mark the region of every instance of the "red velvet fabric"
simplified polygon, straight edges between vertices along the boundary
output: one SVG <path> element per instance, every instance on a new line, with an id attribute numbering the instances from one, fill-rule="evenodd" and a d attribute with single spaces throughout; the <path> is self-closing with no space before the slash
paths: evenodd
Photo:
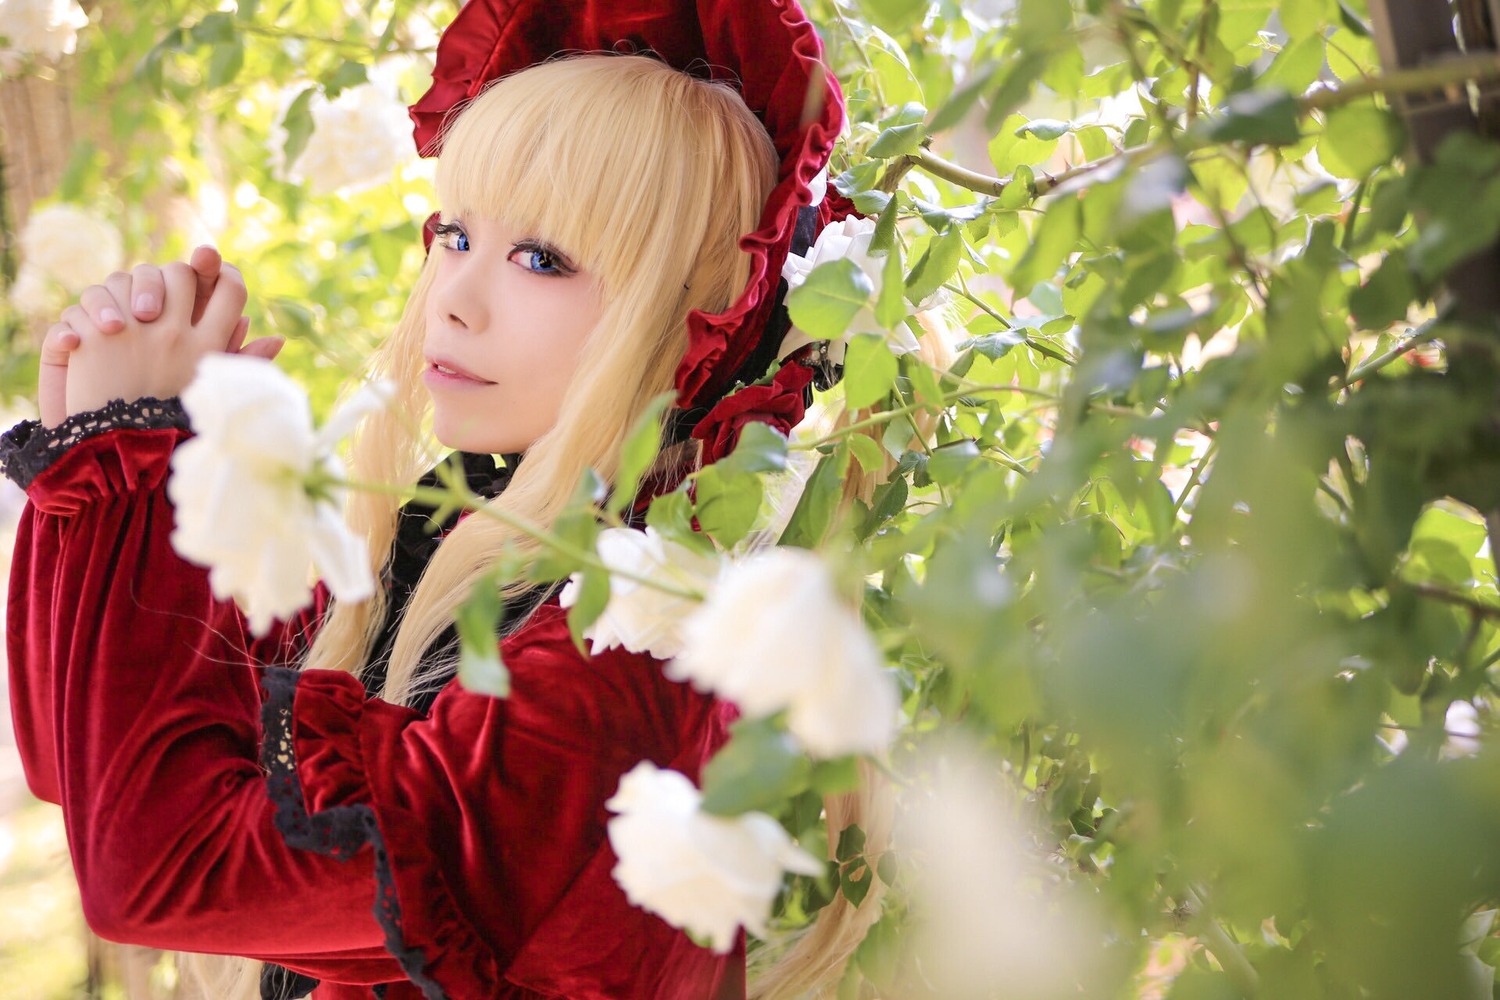
<path id="1" fill-rule="evenodd" d="M 778 178 L 756 231 L 743 237 L 740 245 L 752 258 L 747 290 L 722 314 L 692 313 L 689 318 L 689 347 L 676 372 L 681 407 L 710 405 L 722 395 L 739 364 L 751 353 L 767 323 L 799 208 L 810 203 L 809 183 L 826 164 L 844 121 L 842 94 L 836 80 L 822 62 L 822 46 L 814 27 L 794 0 L 569 0 L 470 0 L 445 31 L 439 44 L 432 88 L 411 108 L 416 144 L 423 155 L 437 155 L 447 116 L 493 80 L 567 51 L 651 51 L 678 69 L 737 81 L 747 105 L 763 120 L 782 158 Z"/>
<path id="2" fill-rule="evenodd" d="M 255 642 L 235 610 L 212 598 L 205 572 L 180 560 L 168 545 L 173 515 L 164 490 L 169 457 L 182 432 L 121 429 L 80 442 L 35 480 L 21 522 L 11 576 L 7 636 L 16 731 L 29 785 L 38 796 L 61 803 L 87 920 L 105 938 L 160 947 L 250 955 L 323 979 L 317 1000 L 371 997 L 370 984 L 388 983 L 387 1000 L 421 997 L 387 950 L 373 908 L 377 886 L 369 847 L 345 862 L 288 846 L 276 826 L 258 756 L 261 664 L 290 661 L 316 621 L 318 610 Z M 421 951 L 426 973 L 449 998 L 699 999 L 743 997 L 743 944 L 728 956 L 716 956 L 627 901 L 612 879 L 603 805 L 623 772 L 644 758 L 693 776 L 726 737 L 727 707 L 664 677 L 656 660 L 616 650 L 586 659 L 572 647 L 563 612 L 551 603 L 502 645 L 514 692 L 500 701 L 448 685 L 427 715 L 366 697 L 354 676 L 327 670 L 300 675 L 291 711 L 294 759 L 309 813 L 349 804 L 372 808 L 389 857 L 401 913 L 401 944 Z"/>

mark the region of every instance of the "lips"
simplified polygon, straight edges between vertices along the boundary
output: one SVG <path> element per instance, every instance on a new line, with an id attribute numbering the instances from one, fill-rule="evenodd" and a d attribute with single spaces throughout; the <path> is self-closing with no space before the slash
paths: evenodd
<path id="1" fill-rule="evenodd" d="M 427 357 L 428 366 L 425 374 L 444 381 L 453 381 L 466 382 L 481 385 L 492 385 L 496 383 L 478 376 L 450 359 L 441 357 Z"/>

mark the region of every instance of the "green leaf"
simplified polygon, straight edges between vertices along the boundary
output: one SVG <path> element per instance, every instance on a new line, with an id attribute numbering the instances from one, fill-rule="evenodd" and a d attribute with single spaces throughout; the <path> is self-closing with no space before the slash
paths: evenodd
<path id="1" fill-rule="evenodd" d="M 849 455 L 847 448 L 841 448 L 821 459 L 808 480 L 778 544 L 812 549 L 820 544 L 830 528 L 837 509 L 844 475 L 848 465 Z"/>
<path id="2" fill-rule="evenodd" d="M 1386 165 L 1399 153 L 1405 144 L 1405 132 L 1399 120 L 1390 110 L 1369 103 L 1360 103 L 1334 108 L 1329 112 L 1323 133 L 1318 142 L 1318 159 L 1333 175 L 1349 179 L 1362 179 L 1376 168 Z"/>
<path id="3" fill-rule="evenodd" d="M 895 126 L 883 130 L 867 151 L 867 155 L 876 159 L 885 159 L 897 156 L 913 154 L 920 150 L 927 138 L 925 127 L 920 123 Z"/>
<path id="4" fill-rule="evenodd" d="M 1082 221 L 1082 204 L 1076 197 L 1065 195 L 1049 204 L 1028 248 L 1012 275 L 1012 287 L 1029 288 L 1043 280 L 1051 280 L 1061 265 L 1074 250 L 1081 231 Z"/>
<path id="5" fill-rule="evenodd" d="M 885 338 L 877 334 L 862 334 L 853 338 L 848 345 L 845 360 L 843 380 L 846 404 L 850 410 L 864 409 L 871 406 L 883 398 L 890 391 L 899 367 L 897 358 L 891 351 Z"/>
<path id="6" fill-rule="evenodd" d="M 1004 69 L 1005 64 L 996 62 L 981 67 L 940 106 L 928 123 L 929 135 L 946 131 L 956 125 L 964 118 Z"/>
<path id="7" fill-rule="evenodd" d="M 927 0 L 859 0 L 859 7 L 873 23 L 891 34 L 900 34 L 921 23 L 929 5 Z"/>
<path id="8" fill-rule="evenodd" d="M 281 123 L 287 134 L 284 150 L 284 161 L 289 169 L 305 149 L 314 129 L 314 122 L 311 114 L 310 103 L 313 96 L 317 91 L 317 87 L 308 87 L 301 91 L 288 107 Z"/>
<path id="9" fill-rule="evenodd" d="M 588 567 L 582 570 L 572 606 L 568 610 L 567 620 L 572 638 L 579 652 L 587 655 L 588 651 L 584 638 L 585 631 L 596 622 L 607 606 L 610 595 L 610 581 L 608 573 L 598 568 Z"/>
<path id="10" fill-rule="evenodd" d="M 787 307 L 793 323 L 814 339 L 836 340 L 842 337 L 856 314 L 867 305 L 874 291 L 873 284 L 854 261 L 845 258 L 820 264 L 809 273 L 805 282 L 787 296 Z"/>
<path id="11" fill-rule="evenodd" d="M 885 454 L 875 440 L 858 433 L 848 434 L 846 440 L 853 457 L 865 472 L 870 473 L 879 472 L 885 465 Z"/>
<path id="12" fill-rule="evenodd" d="M 1049 46 L 1061 35 L 1070 29 L 1072 22 L 1072 3 L 1055 0 L 1020 0 L 1016 25 L 1016 37 L 1023 47 L 1039 48 Z"/>
<path id="13" fill-rule="evenodd" d="M 862 858 L 840 866 L 840 892 L 851 905 L 858 907 L 863 901 L 868 893 L 873 881 L 873 874 L 868 864 Z"/>
<path id="14" fill-rule="evenodd" d="M 245 53 L 242 40 L 237 37 L 228 42 L 215 47 L 210 58 L 206 83 L 209 89 L 216 89 L 227 85 L 237 78 L 243 66 Z"/>
<path id="15" fill-rule="evenodd" d="M 752 719 L 744 718 L 732 724 L 730 741 L 716 753 L 704 767 L 702 809 L 713 815 L 732 816 L 753 810 L 769 810 L 806 789 L 811 769 L 810 761 L 780 725 L 767 718 Z"/>
<path id="16" fill-rule="evenodd" d="M 1281 88 L 1268 88 L 1242 92 L 1233 96 L 1227 101 L 1223 111 L 1207 120 L 1205 131 L 1209 139 L 1215 142 L 1239 142 L 1248 144 L 1289 145 L 1296 143 L 1301 137 L 1298 121 L 1298 105 L 1291 93 Z"/>
<path id="17" fill-rule="evenodd" d="M 862 828 L 856 824 L 850 824 L 841 831 L 838 840 L 834 857 L 841 863 L 848 862 L 855 859 L 861 855 L 865 849 L 866 841 L 866 835 Z"/>
<path id="18" fill-rule="evenodd" d="M 955 274 L 964 251 L 964 242 L 961 228 L 955 228 L 933 238 L 906 280 L 905 290 L 907 299 L 915 304 L 919 304 L 932 295 Z"/>
<path id="19" fill-rule="evenodd" d="M 605 508 L 612 513 L 618 514 L 634 501 L 641 476 L 649 469 L 659 453 L 662 430 L 662 416 L 675 400 L 675 392 L 668 391 L 658 395 L 649 402 L 646 408 L 633 424 L 622 448 L 615 484 Z"/>
<path id="20" fill-rule="evenodd" d="M 1058 139 L 1072 131 L 1073 125 L 1069 122 L 1053 119 L 1040 118 L 1028 121 L 1015 130 L 1015 134 L 1019 137 L 1029 135 L 1045 141 L 1050 141 Z"/>
<path id="21" fill-rule="evenodd" d="M 712 547 L 702 532 L 695 530 L 692 524 L 693 508 L 692 501 L 685 488 L 681 488 L 654 498 L 647 512 L 645 523 L 666 539 L 701 551 Z"/>
<path id="22" fill-rule="evenodd" d="M 758 478 L 751 476 L 727 476 L 714 464 L 703 469 L 697 474 L 695 512 L 700 528 L 727 550 L 745 537 L 753 526 L 763 498 L 763 486 Z"/>
<path id="23" fill-rule="evenodd" d="M 882 285 L 874 307 L 875 320 L 884 328 L 891 329 L 904 320 L 908 313 L 902 248 L 893 242 L 882 266 Z"/>
<path id="24" fill-rule="evenodd" d="M 368 82 L 368 68 L 364 63 L 352 60 L 346 60 L 333 71 L 321 80 L 325 93 L 329 100 L 333 100 L 346 89 Z"/>
<path id="25" fill-rule="evenodd" d="M 902 197 L 898 191 L 889 200 L 880 213 L 869 246 L 870 254 L 888 253 L 897 244 L 896 235 L 897 222 Z"/>
<path id="26" fill-rule="evenodd" d="M 455 613 L 455 623 L 460 641 L 459 681 L 466 689 L 475 693 L 504 698 L 510 694 L 510 676 L 500 657 L 498 634 L 504 609 L 503 602 L 494 581 L 487 577 L 479 581 Z"/>
<path id="27" fill-rule="evenodd" d="M 979 449 L 973 441 L 962 440 L 933 449 L 928 459 L 928 473 L 932 480 L 942 486 L 951 486 L 960 481 L 966 472 L 980 461 Z"/>
<path id="28" fill-rule="evenodd" d="M 1362 328 L 1370 330 L 1381 330 L 1405 318 L 1413 301 L 1417 296 L 1417 290 L 1403 255 L 1394 253 L 1387 257 L 1364 284 L 1349 293 L 1349 304 L 1352 314 Z"/>
<path id="29" fill-rule="evenodd" d="M 237 40 L 237 30 L 234 23 L 234 14 L 226 12 L 215 12 L 206 16 L 190 29 L 190 37 L 195 44 L 213 46 L 230 43 Z"/>
<path id="30" fill-rule="evenodd" d="M 733 452 L 714 464 L 725 477 L 785 471 L 787 466 L 788 444 L 786 436 L 766 424 L 757 421 L 744 424 Z"/>

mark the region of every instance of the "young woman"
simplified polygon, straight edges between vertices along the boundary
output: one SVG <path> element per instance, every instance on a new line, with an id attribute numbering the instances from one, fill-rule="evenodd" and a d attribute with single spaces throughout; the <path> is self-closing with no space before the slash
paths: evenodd
<path id="1" fill-rule="evenodd" d="M 385 589 L 371 602 L 315 608 L 264 637 L 252 637 L 236 609 L 212 599 L 205 572 L 180 560 L 169 543 L 168 458 L 189 431 L 176 395 L 204 352 L 239 348 L 245 291 L 234 272 L 205 260 L 164 268 L 151 320 L 130 315 L 150 277 L 112 276 L 51 332 L 41 392 L 44 419 L 8 433 L 0 458 L 30 495 L 16 546 L 7 631 L 19 741 L 32 791 L 62 805 L 87 919 L 104 938 L 256 960 L 262 996 L 322 998 L 727 998 L 744 996 L 744 943 L 720 957 L 629 902 L 613 881 L 604 805 L 624 771 L 645 758 L 693 777 L 725 737 L 729 708 L 663 676 L 659 661 L 617 649 L 581 656 L 553 595 L 511 587 L 502 652 L 513 682 L 508 699 L 485 698 L 453 683 L 452 611 L 505 550 L 532 553 L 531 542 L 480 516 L 461 520 L 438 542 L 421 531 L 426 516 L 371 494 L 353 500 L 349 518 L 367 537 Z M 683 406 L 672 427 L 693 426 L 716 458 L 745 419 L 795 423 L 811 372 L 792 362 L 773 383 L 718 400 L 734 382 L 756 379 L 778 355 L 773 288 L 798 224 L 806 240 L 831 213 L 803 208 L 841 121 L 836 87 L 821 68 L 815 33 L 790 0 L 613 5 L 621 24 L 583 4 L 572 22 L 552 5 L 471 1 L 443 39 L 434 89 L 413 114 L 442 145 L 434 242 L 400 325 L 369 366 L 398 385 L 398 406 L 365 422 L 354 443 L 355 479 L 411 483 L 429 463 L 424 418 L 438 442 L 461 453 L 473 486 L 496 505 L 547 525 L 588 467 L 609 478 L 628 428 L 654 396 L 675 386 Z M 652 482 L 669 489 L 694 465 L 696 448 L 686 439 L 666 450 Z M 664 57 L 593 56 L 541 62 L 556 50 L 614 48 L 622 39 Z M 703 62 L 738 71 L 741 90 L 672 68 Z M 836 930 L 809 939 L 825 966 L 837 964 Z"/>

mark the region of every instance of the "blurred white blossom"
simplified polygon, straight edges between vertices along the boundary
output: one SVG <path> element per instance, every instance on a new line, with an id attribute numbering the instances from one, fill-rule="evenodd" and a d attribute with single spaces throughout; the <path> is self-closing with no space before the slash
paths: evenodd
<path id="1" fill-rule="evenodd" d="M 280 161 L 287 137 L 284 110 L 271 137 L 273 156 L 287 178 L 296 183 L 306 183 L 313 192 L 320 195 L 364 189 L 392 180 L 396 170 L 417 157 L 412 138 L 412 125 L 405 106 L 398 98 L 393 84 L 382 74 L 379 81 L 361 84 L 344 90 L 331 102 L 319 91 L 311 97 L 309 106 L 314 128 L 302 153 L 288 166 Z"/>
<path id="2" fill-rule="evenodd" d="M 1456 700 L 1450 704 L 1445 714 L 1444 729 L 1446 734 L 1441 755 L 1451 758 L 1477 755 L 1482 747 L 1481 739 L 1482 731 L 1478 710 L 1472 701 Z"/>
<path id="3" fill-rule="evenodd" d="M 333 453 L 340 437 L 348 433 L 360 416 L 385 406 L 391 394 L 384 384 L 367 385 L 335 414 L 320 433 L 314 430 L 306 393 L 290 378 L 265 359 L 212 353 L 201 360 L 196 377 L 181 396 L 196 435 L 174 452 L 168 493 L 176 508 L 172 545 L 187 560 L 209 567 L 211 587 L 219 599 L 233 599 L 246 615 L 253 633 L 264 634 L 274 619 L 283 619 L 308 603 L 310 570 L 315 569 L 339 601 L 361 601 L 372 595 L 374 583 L 365 542 L 350 531 L 339 512 L 338 498 L 325 489 L 310 491 L 308 481 L 321 475 L 338 478 L 341 469 Z"/>
<path id="4" fill-rule="evenodd" d="M 101 283 L 111 272 L 121 269 L 124 259 L 123 240 L 119 230 L 107 220 L 79 206 L 68 204 L 56 204 L 34 211 L 28 219 L 19 240 L 22 276 L 32 283 L 53 282 L 74 295 L 92 284 Z M 28 291 L 27 296 L 40 295 L 35 291 Z"/>
<path id="5" fill-rule="evenodd" d="M 9 293 L 11 304 L 22 315 L 34 317 L 55 317 L 67 304 L 58 286 L 47 279 L 37 267 L 30 265 L 21 265 Z"/>
<path id="6" fill-rule="evenodd" d="M 616 793 L 605 805 L 616 814 L 607 824 L 610 844 L 619 860 L 611 873 L 632 903 L 659 915 L 670 924 L 708 939 L 714 951 L 725 954 L 732 946 L 739 926 L 764 937 L 771 905 L 782 884 L 785 871 L 815 876 L 824 866 L 796 845 L 776 820 L 761 812 L 750 812 L 734 817 L 719 817 L 702 812 L 700 793 L 686 776 L 643 761 L 622 777 Z"/>
<path id="7" fill-rule="evenodd" d="M 874 219 L 850 217 L 824 228 L 806 255 L 789 254 L 783 266 L 782 276 L 787 282 L 789 292 L 801 286 L 811 271 L 820 264 L 844 258 L 852 260 L 870 281 L 873 291 L 867 303 L 852 319 L 845 334 L 844 342 L 831 345 L 830 358 L 836 363 L 842 363 L 845 343 L 852 337 L 867 333 L 879 334 L 885 338 L 893 353 L 904 354 L 920 350 L 917 340 L 905 323 L 897 323 L 891 331 L 883 328 L 874 316 L 873 303 L 878 300 L 883 284 L 884 257 L 875 258 L 870 255 L 870 245 L 876 224 Z M 780 356 L 784 357 L 812 340 L 794 327 L 783 342 Z"/>
<path id="8" fill-rule="evenodd" d="M 669 593 L 612 572 L 610 578 L 610 596 L 605 611 L 584 633 L 596 649 L 620 646 L 633 652 L 646 652 L 663 659 L 677 655 L 682 648 L 681 625 L 698 605 L 696 598 Z M 596 544 L 599 557 L 612 571 L 623 571 L 684 591 L 700 593 L 708 589 L 720 569 L 720 560 L 663 539 L 652 527 L 640 531 L 629 528 L 612 528 L 601 531 Z M 574 574 L 558 598 L 563 607 L 572 607 L 579 595 L 581 574 Z"/>
<path id="9" fill-rule="evenodd" d="M 934 995 L 950 1000 L 990 1000 L 998 984 L 1004 984 L 1003 995 L 1023 1000 L 1096 994 L 1086 986 L 1096 973 L 1094 961 L 1103 941 L 1102 925 L 1083 897 L 1066 880 L 1066 871 L 1049 858 L 1017 812 L 1021 798 L 994 760 L 978 749 L 956 741 L 923 750 L 919 769 L 928 773 L 904 799 L 897 830 L 907 882 L 913 887 L 915 925 L 912 940 Z"/>
<path id="10" fill-rule="evenodd" d="M 34 55 L 50 61 L 55 61 L 75 51 L 78 31 L 88 24 L 88 16 L 75 0 L 0 0 L 0 37 L 4 43 L 0 48 L 22 56 Z"/>
<path id="11" fill-rule="evenodd" d="M 899 701 L 894 681 L 884 667 L 883 656 L 855 610 L 840 600 L 828 568 L 814 553 L 798 548 L 779 547 L 759 552 L 728 568 L 701 608 L 683 625 L 683 651 L 664 668 L 668 676 L 733 701 L 749 717 L 760 717 L 786 710 L 788 730 L 811 755 L 827 758 L 860 752 L 877 753 L 888 747 L 898 722 Z"/>

